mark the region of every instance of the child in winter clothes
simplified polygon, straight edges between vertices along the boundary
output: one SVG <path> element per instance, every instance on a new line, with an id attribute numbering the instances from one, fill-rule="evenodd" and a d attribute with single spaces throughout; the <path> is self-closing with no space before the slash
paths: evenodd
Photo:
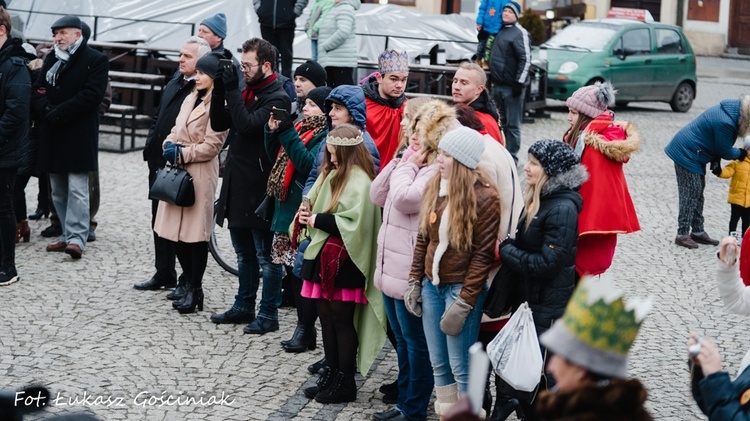
<path id="1" fill-rule="evenodd" d="M 720 178 L 731 178 L 729 190 L 728 202 L 731 206 L 731 212 L 729 226 L 729 233 L 736 231 L 738 220 L 742 218 L 742 234 L 744 235 L 750 225 L 750 157 L 746 156 L 744 159 L 732 161 L 722 169 L 719 164 L 714 168 L 712 168 L 712 172 Z M 744 138 L 743 148 L 750 151 L 750 134 Z"/>

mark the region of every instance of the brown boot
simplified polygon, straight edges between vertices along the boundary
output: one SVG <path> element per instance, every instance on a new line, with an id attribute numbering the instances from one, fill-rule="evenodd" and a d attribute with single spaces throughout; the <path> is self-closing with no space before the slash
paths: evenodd
<path id="1" fill-rule="evenodd" d="M 30 236 L 31 231 L 28 222 L 29 221 L 25 219 L 17 224 L 17 232 L 16 243 L 19 243 L 23 238 L 23 242 L 29 242 Z"/>
<path id="2" fill-rule="evenodd" d="M 675 244 L 684 247 L 691 249 L 695 249 L 699 248 L 698 244 L 688 235 L 678 235 L 675 239 Z"/>
<path id="3" fill-rule="evenodd" d="M 690 234 L 691 239 L 695 241 L 697 243 L 716 246 L 717 245 L 719 245 L 720 241 L 710 238 L 709 235 L 705 232 L 704 232 L 699 235 L 697 235 L 693 233 Z"/>

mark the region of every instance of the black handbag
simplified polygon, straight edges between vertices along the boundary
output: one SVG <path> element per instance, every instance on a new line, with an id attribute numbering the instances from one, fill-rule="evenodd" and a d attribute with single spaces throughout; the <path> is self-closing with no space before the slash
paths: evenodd
<path id="1" fill-rule="evenodd" d="M 195 201 L 195 193 L 192 176 L 183 168 L 178 165 L 168 165 L 157 170 L 156 178 L 150 190 L 149 195 L 149 199 L 163 201 L 170 204 L 182 207 L 190 207 L 194 205 Z M 175 153 L 179 155 L 179 162 L 185 162 L 179 145 Z"/>
<path id="2" fill-rule="evenodd" d="M 274 203 L 275 201 L 273 197 L 266 194 L 260 204 L 256 209 L 254 213 L 258 217 L 266 221 L 270 221 L 273 217 L 274 209 Z"/>

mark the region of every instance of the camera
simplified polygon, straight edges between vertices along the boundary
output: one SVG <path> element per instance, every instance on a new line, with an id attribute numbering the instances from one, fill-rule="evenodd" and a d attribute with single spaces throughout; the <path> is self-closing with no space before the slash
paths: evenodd
<path id="1" fill-rule="evenodd" d="M 693 358 L 697 357 L 701 349 L 703 340 L 703 337 L 696 337 L 696 343 L 691 345 L 688 347 L 688 351 L 689 355 Z"/>

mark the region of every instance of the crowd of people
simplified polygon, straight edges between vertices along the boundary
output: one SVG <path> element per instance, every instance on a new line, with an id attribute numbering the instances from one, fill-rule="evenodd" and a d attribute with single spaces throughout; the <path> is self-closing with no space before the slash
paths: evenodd
<path id="1" fill-rule="evenodd" d="M 349 35 L 359 0 L 316 1 L 308 32 L 316 53 L 291 73 L 290 51 L 269 42 L 286 43 L 288 23 L 262 27 L 265 36 L 244 41 L 239 62 L 223 46 L 227 23 L 223 13 L 207 18 L 180 49 L 179 68 L 164 89 L 143 150 L 151 186 L 160 167 L 181 166 L 192 175 L 195 203 L 187 207 L 151 199 L 155 273 L 149 280 L 133 285 L 138 290 L 174 289 L 166 295 L 181 315 L 204 310 L 203 278 L 213 224 L 227 224 L 238 261 L 238 292 L 228 310 L 211 316 L 212 323 L 242 325 L 244 333 L 261 335 L 278 330 L 283 278 L 288 279 L 296 310 L 296 329 L 280 346 L 291 354 L 317 348 L 316 320 L 320 320 L 324 358 L 309 369 L 320 377 L 303 395 L 324 404 L 356 401 L 356 373 L 366 376 L 387 338 L 397 353 L 398 379 L 381 387 L 385 402 L 396 406 L 374 414 L 374 420 L 425 420 L 435 391 L 434 414 L 447 417 L 469 388 L 469 347 L 477 341 L 487 344 L 510 317 L 483 318 L 490 287 L 501 265 L 530 306 L 544 364 L 536 394 L 516 390 L 496 375 L 495 406 L 485 404 L 484 415 L 500 421 L 515 411 L 520 419 L 594 419 L 618 407 L 616 419 L 649 420 L 644 386 L 626 376 L 626 355 L 650 306 L 643 301 L 625 305 L 621 293 L 609 281 L 590 279 L 607 271 L 613 260 L 618 236 L 641 229 L 622 167 L 641 144 L 635 125 L 614 117 L 615 89 L 607 82 L 579 88 L 567 101 L 569 126 L 558 138 L 534 142 L 528 150 L 521 183 L 517 166 L 521 121 L 510 110 L 525 88 L 527 34 L 516 23 L 521 8 L 511 0 L 502 8 L 504 26 L 487 57 L 502 62 L 492 74 L 498 107 L 487 89 L 486 71 L 477 63 L 461 63 L 452 81 L 452 103 L 426 96 L 406 100 L 409 60 L 406 52 L 382 51 L 376 72 L 355 85 L 356 47 Z M 12 21 L 0 6 L 0 94 L 4 101 L 0 134 L 6 141 L 0 152 L 0 286 L 17 282 L 14 243 L 29 236 L 24 202 L 21 221 L 13 207 L 31 174 L 49 173 L 52 200 L 62 235 L 46 249 L 81 259 L 92 232 L 90 178 L 97 169 L 98 116 L 107 100 L 107 57 L 86 45 L 92 32 L 77 16 L 64 16 L 51 26 L 56 45 L 42 61 L 9 35 Z M 747 179 L 749 139 L 741 150 L 731 149 L 735 138 L 749 131 L 750 99 L 746 96 L 709 110 L 683 131 L 705 131 L 703 120 L 721 118 L 726 133 L 712 132 L 715 153 L 693 156 L 688 133 L 680 132 L 665 151 L 674 160 L 681 197 L 677 245 L 694 248 L 695 242 L 716 243 L 703 230 L 702 205 L 705 165 L 717 157 L 740 160 L 712 170 L 717 176 Z M 722 371 L 717 349 L 709 338 L 691 337 L 690 344 L 704 346 L 692 358 L 694 395 L 704 412 L 744 412 L 720 399 L 737 388 Z M 739 313 L 750 313 L 736 263 L 739 252 L 732 236 L 721 245 L 719 268 L 722 296 Z M 747 191 L 732 206 L 731 232 L 748 206 Z M 219 182 L 219 152 L 229 149 L 218 201 L 213 201 Z M 597 317 L 615 321 L 606 330 L 587 324 Z M 260 15 L 268 7 L 264 0 L 255 1 Z M 301 2 L 288 2 L 296 13 Z M 735 383 L 748 383 L 744 373 Z"/>

